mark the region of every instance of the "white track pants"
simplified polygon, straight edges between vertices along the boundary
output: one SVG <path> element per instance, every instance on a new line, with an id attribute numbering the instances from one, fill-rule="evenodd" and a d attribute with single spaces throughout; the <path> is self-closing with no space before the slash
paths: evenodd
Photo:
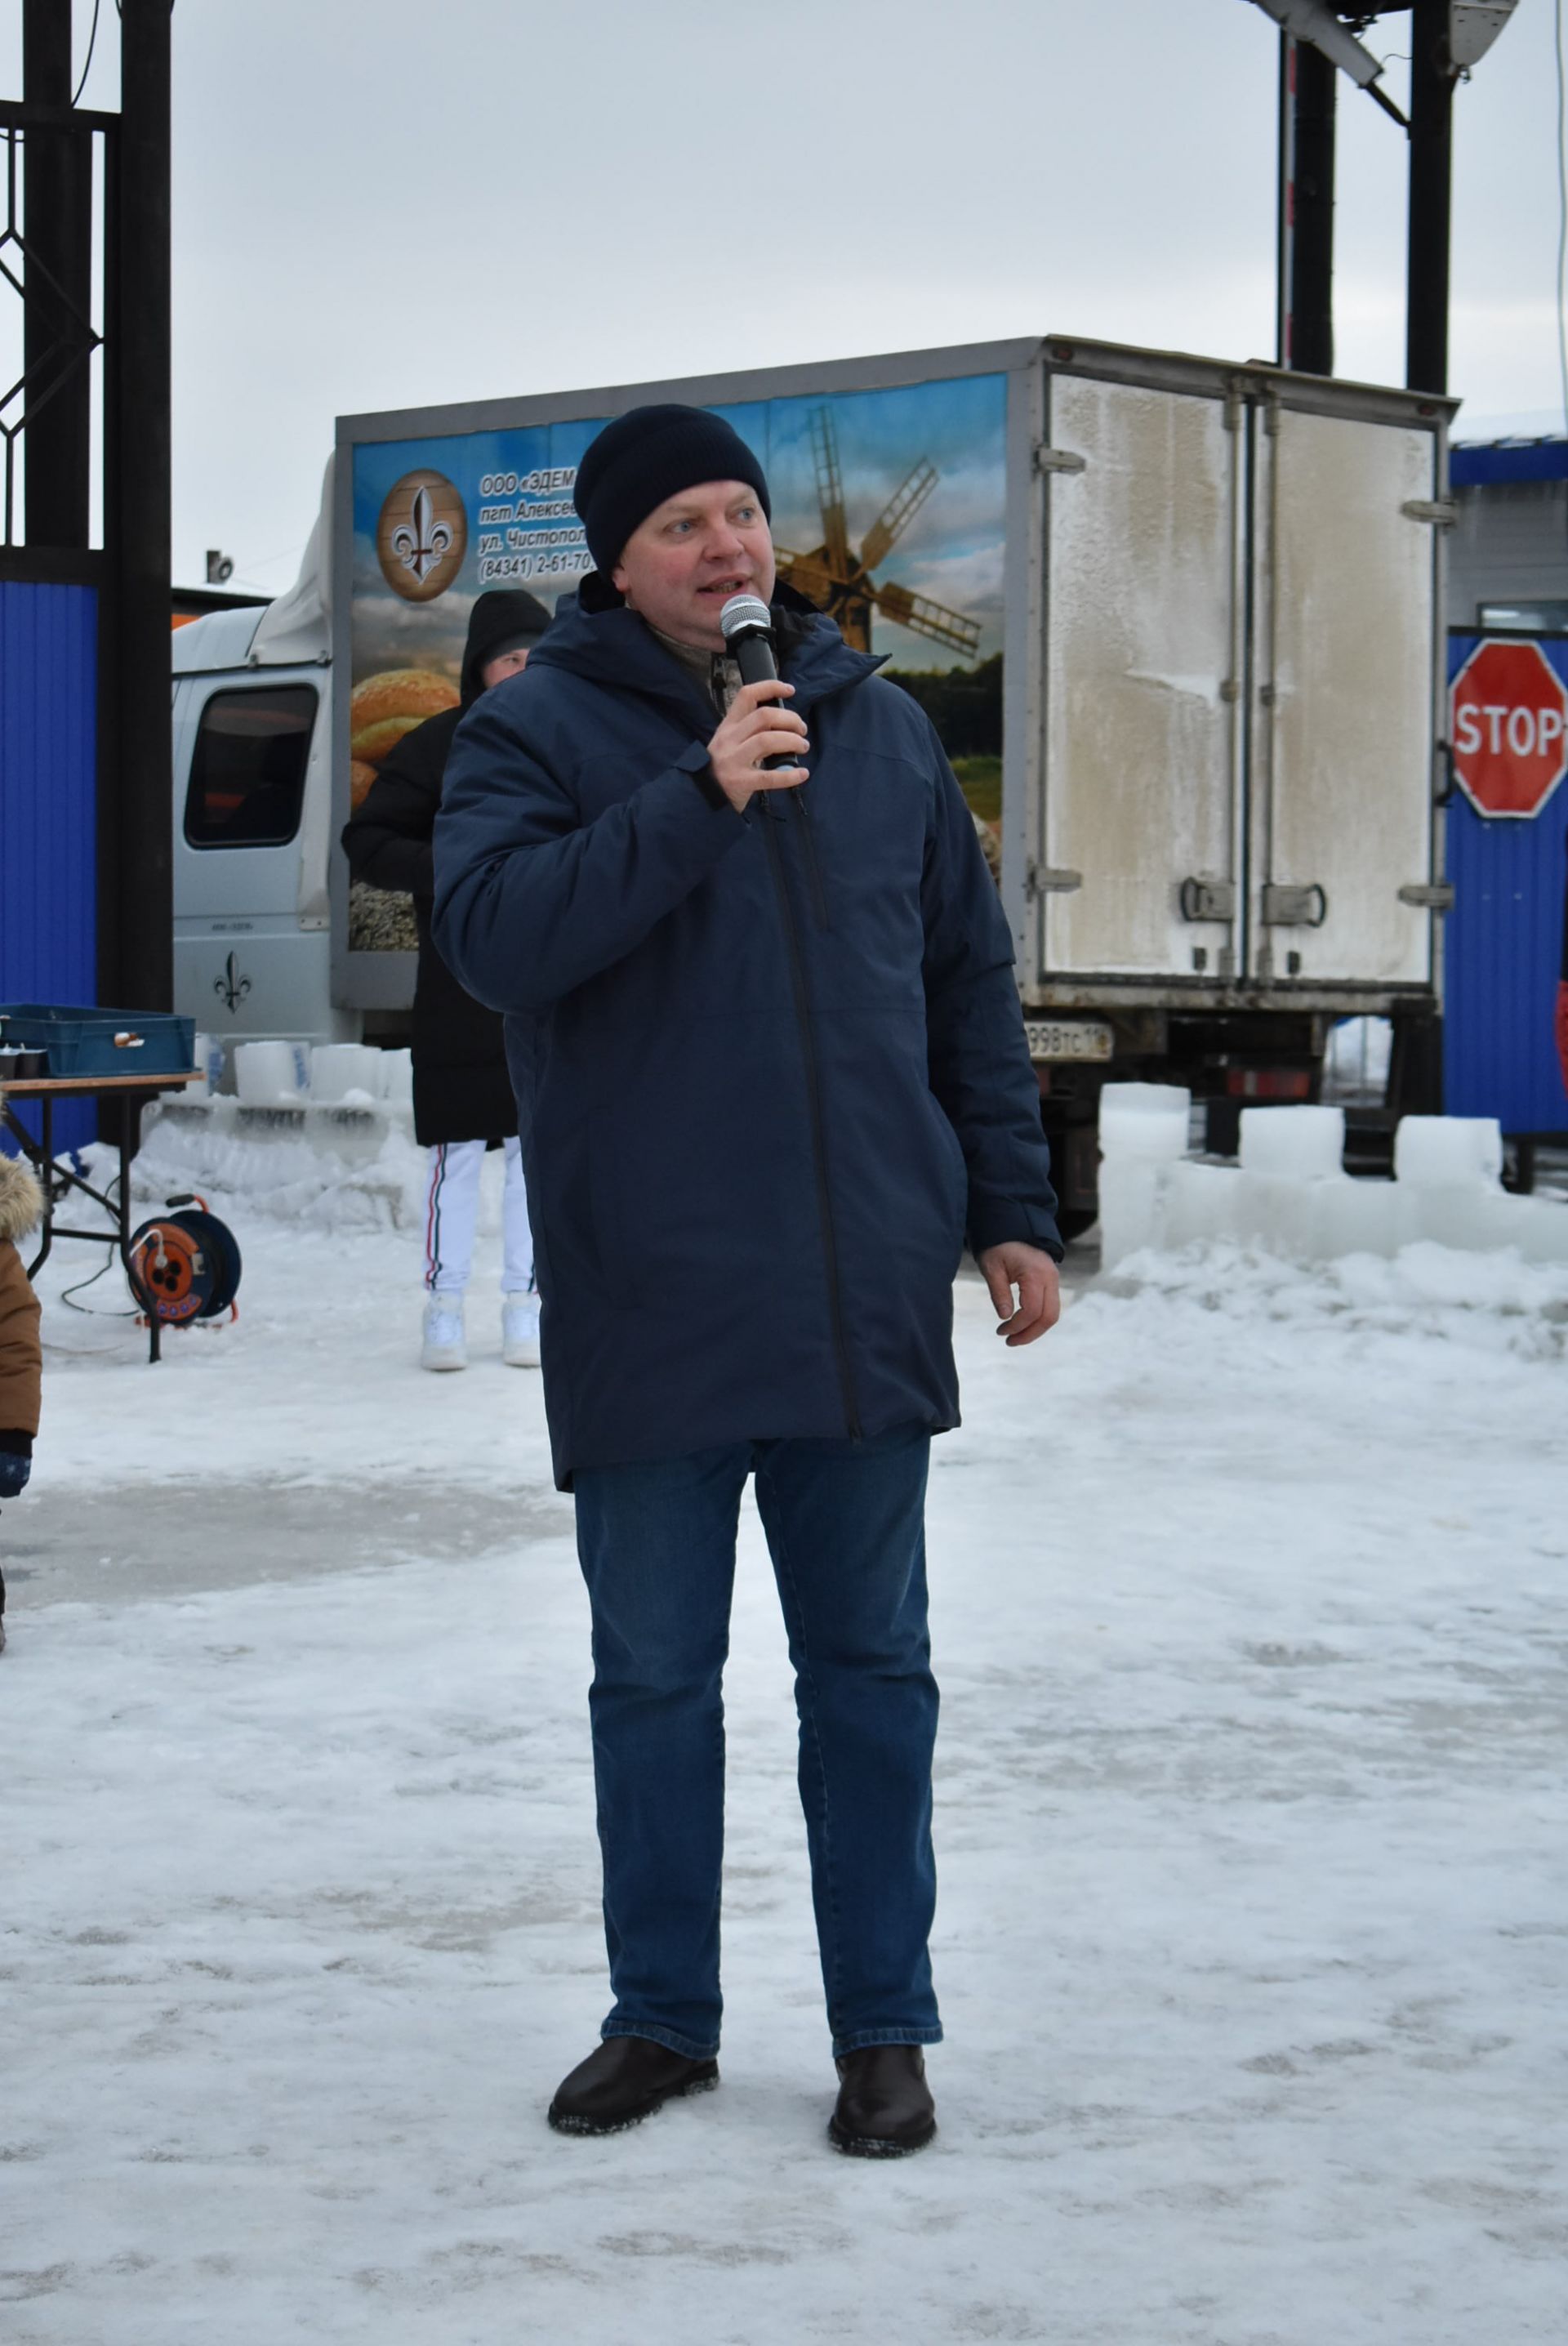
<path id="1" fill-rule="evenodd" d="M 462 1294 L 469 1281 L 478 1216 L 481 1175 L 487 1149 L 484 1140 L 439 1144 L 429 1149 L 424 1213 L 424 1286 L 431 1293 Z M 504 1255 L 502 1290 L 507 1294 L 534 1289 L 534 1256 L 520 1143 L 514 1136 L 504 1142 L 504 1175 L 503 1209 Z"/>

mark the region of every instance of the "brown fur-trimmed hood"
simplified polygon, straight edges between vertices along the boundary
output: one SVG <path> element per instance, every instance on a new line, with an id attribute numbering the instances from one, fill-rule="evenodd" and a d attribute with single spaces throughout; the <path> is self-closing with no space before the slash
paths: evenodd
<path id="1" fill-rule="evenodd" d="M 0 1240 L 14 1241 L 36 1226 L 42 1217 L 43 1200 L 38 1183 L 28 1167 L 19 1159 L 0 1154 Z"/>

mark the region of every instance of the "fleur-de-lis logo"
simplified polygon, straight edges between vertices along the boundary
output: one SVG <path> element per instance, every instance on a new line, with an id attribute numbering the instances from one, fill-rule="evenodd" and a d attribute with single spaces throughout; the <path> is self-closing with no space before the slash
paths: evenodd
<path id="1" fill-rule="evenodd" d="M 213 991 L 223 999 L 231 1015 L 252 990 L 250 979 L 239 974 L 235 954 L 231 951 L 227 957 L 224 974 L 214 981 Z"/>
<path id="2" fill-rule="evenodd" d="M 376 522 L 375 541 L 378 564 L 385 582 L 402 600 L 417 603 L 436 599 L 453 585 L 465 559 L 468 538 L 467 510 L 455 483 L 437 469 L 423 467 L 403 474 L 385 494 Z"/>
<path id="3" fill-rule="evenodd" d="M 453 546 L 453 533 L 444 522 L 435 521 L 433 505 L 427 488 L 422 484 L 414 493 L 411 511 L 412 527 L 406 524 L 392 533 L 392 547 L 402 564 L 421 584 Z"/>

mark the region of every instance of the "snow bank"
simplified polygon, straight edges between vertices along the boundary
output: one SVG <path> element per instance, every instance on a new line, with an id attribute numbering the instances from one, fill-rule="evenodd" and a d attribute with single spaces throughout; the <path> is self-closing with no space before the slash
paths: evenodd
<path id="1" fill-rule="evenodd" d="M 1528 1360 L 1554 1361 L 1568 1357 L 1568 1262 L 1528 1262 L 1513 1250 L 1483 1253 L 1416 1240 L 1389 1258 L 1363 1251 L 1310 1264 L 1290 1260 L 1277 1251 L 1221 1239 L 1175 1251 L 1148 1248 L 1123 1258 L 1106 1288 L 1081 1298 L 1077 1316 L 1107 1309 L 1134 1293 L 1164 1296 L 1222 1318 L 1359 1336 L 1433 1337 Z"/>
<path id="2" fill-rule="evenodd" d="M 1459 1251 L 1512 1252 L 1527 1263 L 1568 1265 L 1568 1214 L 1557 1199 L 1510 1196 L 1501 1188 L 1502 1136 L 1494 1120 L 1406 1117 L 1397 1129 L 1394 1181 L 1353 1179 L 1342 1170 L 1344 1111 L 1328 1107 L 1279 1107 L 1242 1111 L 1239 1166 L 1190 1161 L 1175 1141 L 1189 1096 L 1175 1087 L 1108 1085 L 1101 1097 L 1101 1219 L 1104 1265 L 1111 1269 L 1148 1250 L 1173 1251 L 1207 1245 L 1256 1248 L 1300 1262 L 1324 1262 L 1351 1256 L 1392 1257 L 1424 1243 Z"/>
<path id="3" fill-rule="evenodd" d="M 157 1203 L 176 1191 L 195 1189 L 241 1223 L 247 1215 L 281 1219 L 331 1231 L 416 1228 L 423 1209 L 425 1158 L 412 1137 L 412 1109 L 396 1101 L 374 1101 L 363 1093 L 333 1105 L 310 1103 L 260 1107 L 233 1097 L 204 1103 L 161 1103 L 148 1114 L 132 1177 L 135 1199 Z M 482 1197 L 482 1227 L 489 1228 L 497 1209 L 487 1183 Z M 102 1178 L 109 1178 L 117 1159 L 108 1149 L 93 1152 Z"/>

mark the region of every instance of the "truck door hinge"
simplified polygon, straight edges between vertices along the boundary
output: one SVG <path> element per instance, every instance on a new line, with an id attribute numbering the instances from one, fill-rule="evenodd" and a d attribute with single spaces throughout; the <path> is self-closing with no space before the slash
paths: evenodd
<path id="1" fill-rule="evenodd" d="M 1039 474 L 1081 474 L 1086 470 L 1086 458 L 1079 454 L 1040 444 L 1035 446 L 1033 453 L 1034 470 Z"/>
<path id="2" fill-rule="evenodd" d="M 1419 909 L 1425 909 L 1441 914 L 1452 910 L 1455 901 L 1455 889 L 1451 882 L 1431 883 L 1408 883 L 1400 887 L 1397 892 L 1400 902 Z"/>
<path id="3" fill-rule="evenodd" d="M 1459 520 L 1459 508 L 1453 501 L 1410 499 L 1403 502 L 1400 508 L 1402 515 L 1414 521 L 1442 528 L 1453 527 Z"/>
<path id="4" fill-rule="evenodd" d="M 1317 928 L 1323 925 L 1328 914 L 1328 901 L 1325 891 L 1317 882 L 1301 885 L 1267 883 L 1261 891 L 1261 921 L 1264 925 L 1273 927 L 1308 926 Z"/>
<path id="5" fill-rule="evenodd" d="M 1077 892 L 1083 885 L 1083 874 L 1074 870 L 1044 866 L 1031 859 L 1026 871 L 1026 891 L 1031 897 L 1054 893 L 1069 893 Z"/>

